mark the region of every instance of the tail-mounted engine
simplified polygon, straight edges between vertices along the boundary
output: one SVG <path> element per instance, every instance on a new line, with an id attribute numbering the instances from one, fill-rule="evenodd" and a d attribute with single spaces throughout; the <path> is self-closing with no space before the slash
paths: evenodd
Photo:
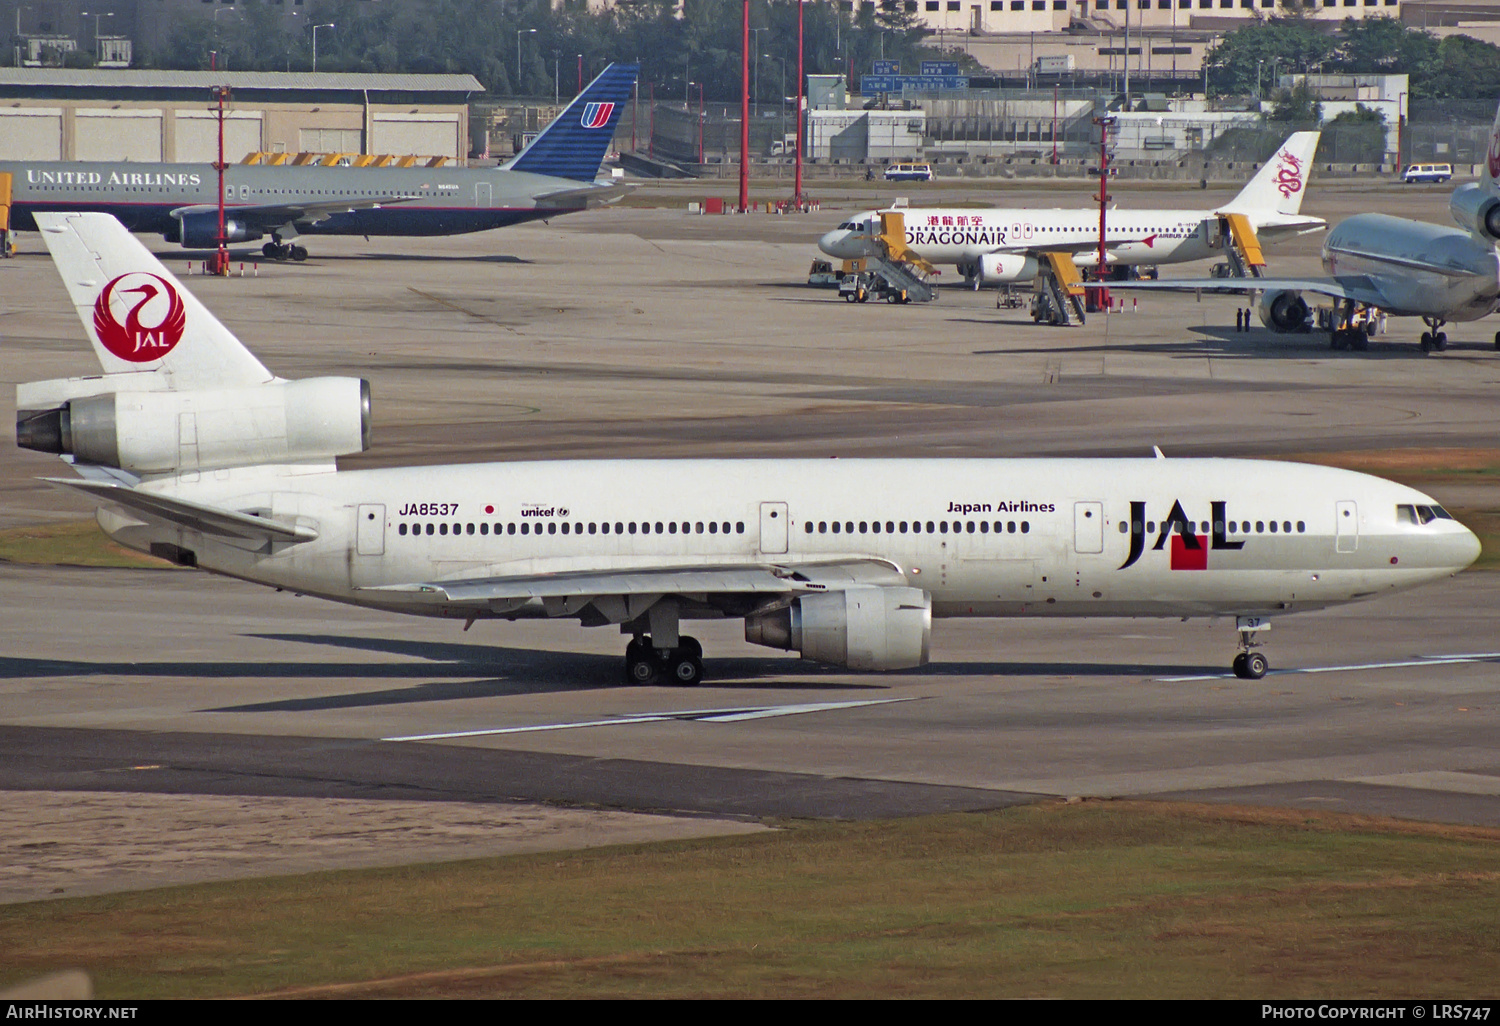
<path id="1" fill-rule="evenodd" d="M 326 377 L 217 390 L 117 392 L 73 398 L 52 409 L 17 411 L 17 445 L 38 451 L 73 455 L 81 462 L 118 468 L 138 474 L 214 469 L 261 464 L 317 461 L 364 451 L 370 444 L 370 394 L 368 382 L 357 378 Z"/>
<path id="2" fill-rule="evenodd" d="M 1284 290 L 1263 293 L 1257 311 L 1262 324 L 1278 332 L 1293 332 L 1305 330 L 1310 310 L 1307 304 L 1297 292 Z"/>
<path id="3" fill-rule="evenodd" d="M 1469 183 L 1454 190 L 1450 198 L 1450 214 L 1458 226 L 1490 240 L 1500 240 L 1500 199 L 1478 184 Z"/>
<path id="4" fill-rule="evenodd" d="M 895 587 L 855 587 L 840 591 L 799 596 L 788 607 L 745 618 L 745 638 L 751 643 L 800 653 L 803 658 L 859 670 L 899 670 L 927 664 L 931 626 L 931 596 L 918 589 Z"/>

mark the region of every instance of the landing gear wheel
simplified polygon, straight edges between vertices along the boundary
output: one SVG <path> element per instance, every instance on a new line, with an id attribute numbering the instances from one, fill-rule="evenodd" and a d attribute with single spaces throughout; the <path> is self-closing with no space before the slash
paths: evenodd
<path id="1" fill-rule="evenodd" d="M 262 248 L 262 254 L 267 259 L 280 259 L 279 252 L 280 248 L 275 242 L 266 242 Z"/>
<path id="2" fill-rule="evenodd" d="M 308 255 L 306 248 L 298 245 L 291 245 L 289 254 L 292 260 L 298 262 L 305 261 Z"/>
<path id="3" fill-rule="evenodd" d="M 1369 350 L 1369 336 L 1364 330 L 1353 330 L 1350 336 L 1350 349 L 1361 352 Z"/>
<path id="4" fill-rule="evenodd" d="M 703 649 L 701 643 L 695 638 L 688 636 L 682 636 L 679 640 L 679 648 L 701 662 L 703 655 Z"/>
<path id="5" fill-rule="evenodd" d="M 1500 351 L 1500 332 L 1497 332 L 1494 341 L 1495 348 Z"/>
<path id="6" fill-rule="evenodd" d="M 1424 332 L 1420 337 L 1420 347 L 1423 353 L 1430 353 L 1433 348 L 1432 334 Z"/>
<path id="7" fill-rule="evenodd" d="M 1251 652 L 1244 655 L 1243 671 L 1241 675 L 1244 679 L 1259 680 L 1265 676 L 1269 668 L 1268 660 L 1264 655 L 1258 652 Z"/>
<path id="8" fill-rule="evenodd" d="M 1448 339 L 1445 332 L 1438 332 L 1434 337 L 1434 348 L 1438 351 L 1445 351 L 1447 347 Z"/>
<path id="9" fill-rule="evenodd" d="M 701 683 L 703 670 L 701 661 L 684 649 L 680 648 L 673 651 L 665 661 L 667 674 L 671 682 L 679 686 L 689 687 L 696 686 Z"/>
<path id="10" fill-rule="evenodd" d="M 627 683 L 642 686 L 648 686 L 656 682 L 659 670 L 655 654 L 648 641 L 637 639 L 627 645 L 625 664 L 625 675 Z"/>
<path id="11" fill-rule="evenodd" d="M 1235 676 L 1243 679 L 1246 677 L 1245 666 L 1247 654 L 1242 652 L 1236 655 L 1232 662 L 1232 670 Z"/>

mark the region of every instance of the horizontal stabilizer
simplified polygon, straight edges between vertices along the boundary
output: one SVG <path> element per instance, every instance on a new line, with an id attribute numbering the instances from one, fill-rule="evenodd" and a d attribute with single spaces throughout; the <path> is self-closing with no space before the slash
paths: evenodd
<path id="1" fill-rule="evenodd" d="M 252 541 L 290 543 L 313 541 L 319 533 L 311 527 L 288 524 L 236 511 L 205 505 L 107 482 L 49 478 L 44 480 L 49 484 L 82 492 L 96 501 L 119 507 L 131 514 L 169 523 L 207 535 Z"/>

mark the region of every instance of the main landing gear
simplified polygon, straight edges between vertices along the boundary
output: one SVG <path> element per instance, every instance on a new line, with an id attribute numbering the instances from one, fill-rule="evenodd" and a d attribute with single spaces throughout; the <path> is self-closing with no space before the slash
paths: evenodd
<path id="1" fill-rule="evenodd" d="M 1444 319 L 1423 317 L 1423 321 L 1431 330 L 1422 334 L 1420 338 L 1420 345 L 1423 353 L 1446 350 L 1448 341 L 1446 334 L 1438 330 L 1445 323 Z M 1497 348 L 1500 348 L 1500 335 L 1497 335 Z"/>
<path id="2" fill-rule="evenodd" d="M 1261 653 L 1253 650 L 1259 647 L 1260 643 L 1253 638 L 1256 633 L 1270 628 L 1270 621 L 1262 617 L 1239 616 L 1236 625 L 1239 632 L 1241 650 L 1235 657 L 1232 663 L 1233 674 L 1242 679 L 1258 680 L 1264 677 L 1269 669 L 1268 659 Z"/>
<path id="3" fill-rule="evenodd" d="M 284 261 L 288 259 L 298 262 L 305 261 L 308 255 L 306 248 L 298 245 L 283 243 L 279 235 L 273 234 L 272 241 L 265 243 L 262 248 L 262 252 L 266 259 Z"/>
<path id="4" fill-rule="evenodd" d="M 657 649 L 649 635 L 634 638 L 627 646 L 625 674 L 627 683 L 642 685 L 659 683 L 688 687 L 701 684 L 703 672 L 701 643 L 691 637 L 680 637 L 675 648 Z"/>
<path id="5" fill-rule="evenodd" d="M 1354 324 L 1354 302 L 1346 301 L 1336 315 L 1330 334 L 1330 345 L 1333 350 L 1367 351 L 1369 346 L 1368 327 Z"/>

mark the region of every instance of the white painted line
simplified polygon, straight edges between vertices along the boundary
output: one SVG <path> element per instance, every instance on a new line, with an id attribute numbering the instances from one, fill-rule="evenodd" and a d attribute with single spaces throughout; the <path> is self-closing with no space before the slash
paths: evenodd
<path id="1" fill-rule="evenodd" d="M 625 716 L 589 721 L 581 721 L 402 736 L 385 737 L 380 740 L 393 742 L 438 740 L 634 724 L 671 720 L 726 723 L 737 721 L 914 701 L 915 697 L 888 699 L 740 708 L 683 710 Z"/>
<path id="2" fill-rule="evenodd" d="M 1289 674 L 1312 674 L 1390 668 L 1470 663 L 1500 658 L 1500 653 L 1471 653 L 1455 655 L 1424 656 L 1409 660 L 1321 667 L 1308 667 L 1279 670 L 1272 670 L 1266 675 L 1271 676 Z M 1217 674 L 1155 678 L 1153 682 L 1188 682 L 1223 679 L 1235 679 L 1235 675 L 1230 672 Z"/>

